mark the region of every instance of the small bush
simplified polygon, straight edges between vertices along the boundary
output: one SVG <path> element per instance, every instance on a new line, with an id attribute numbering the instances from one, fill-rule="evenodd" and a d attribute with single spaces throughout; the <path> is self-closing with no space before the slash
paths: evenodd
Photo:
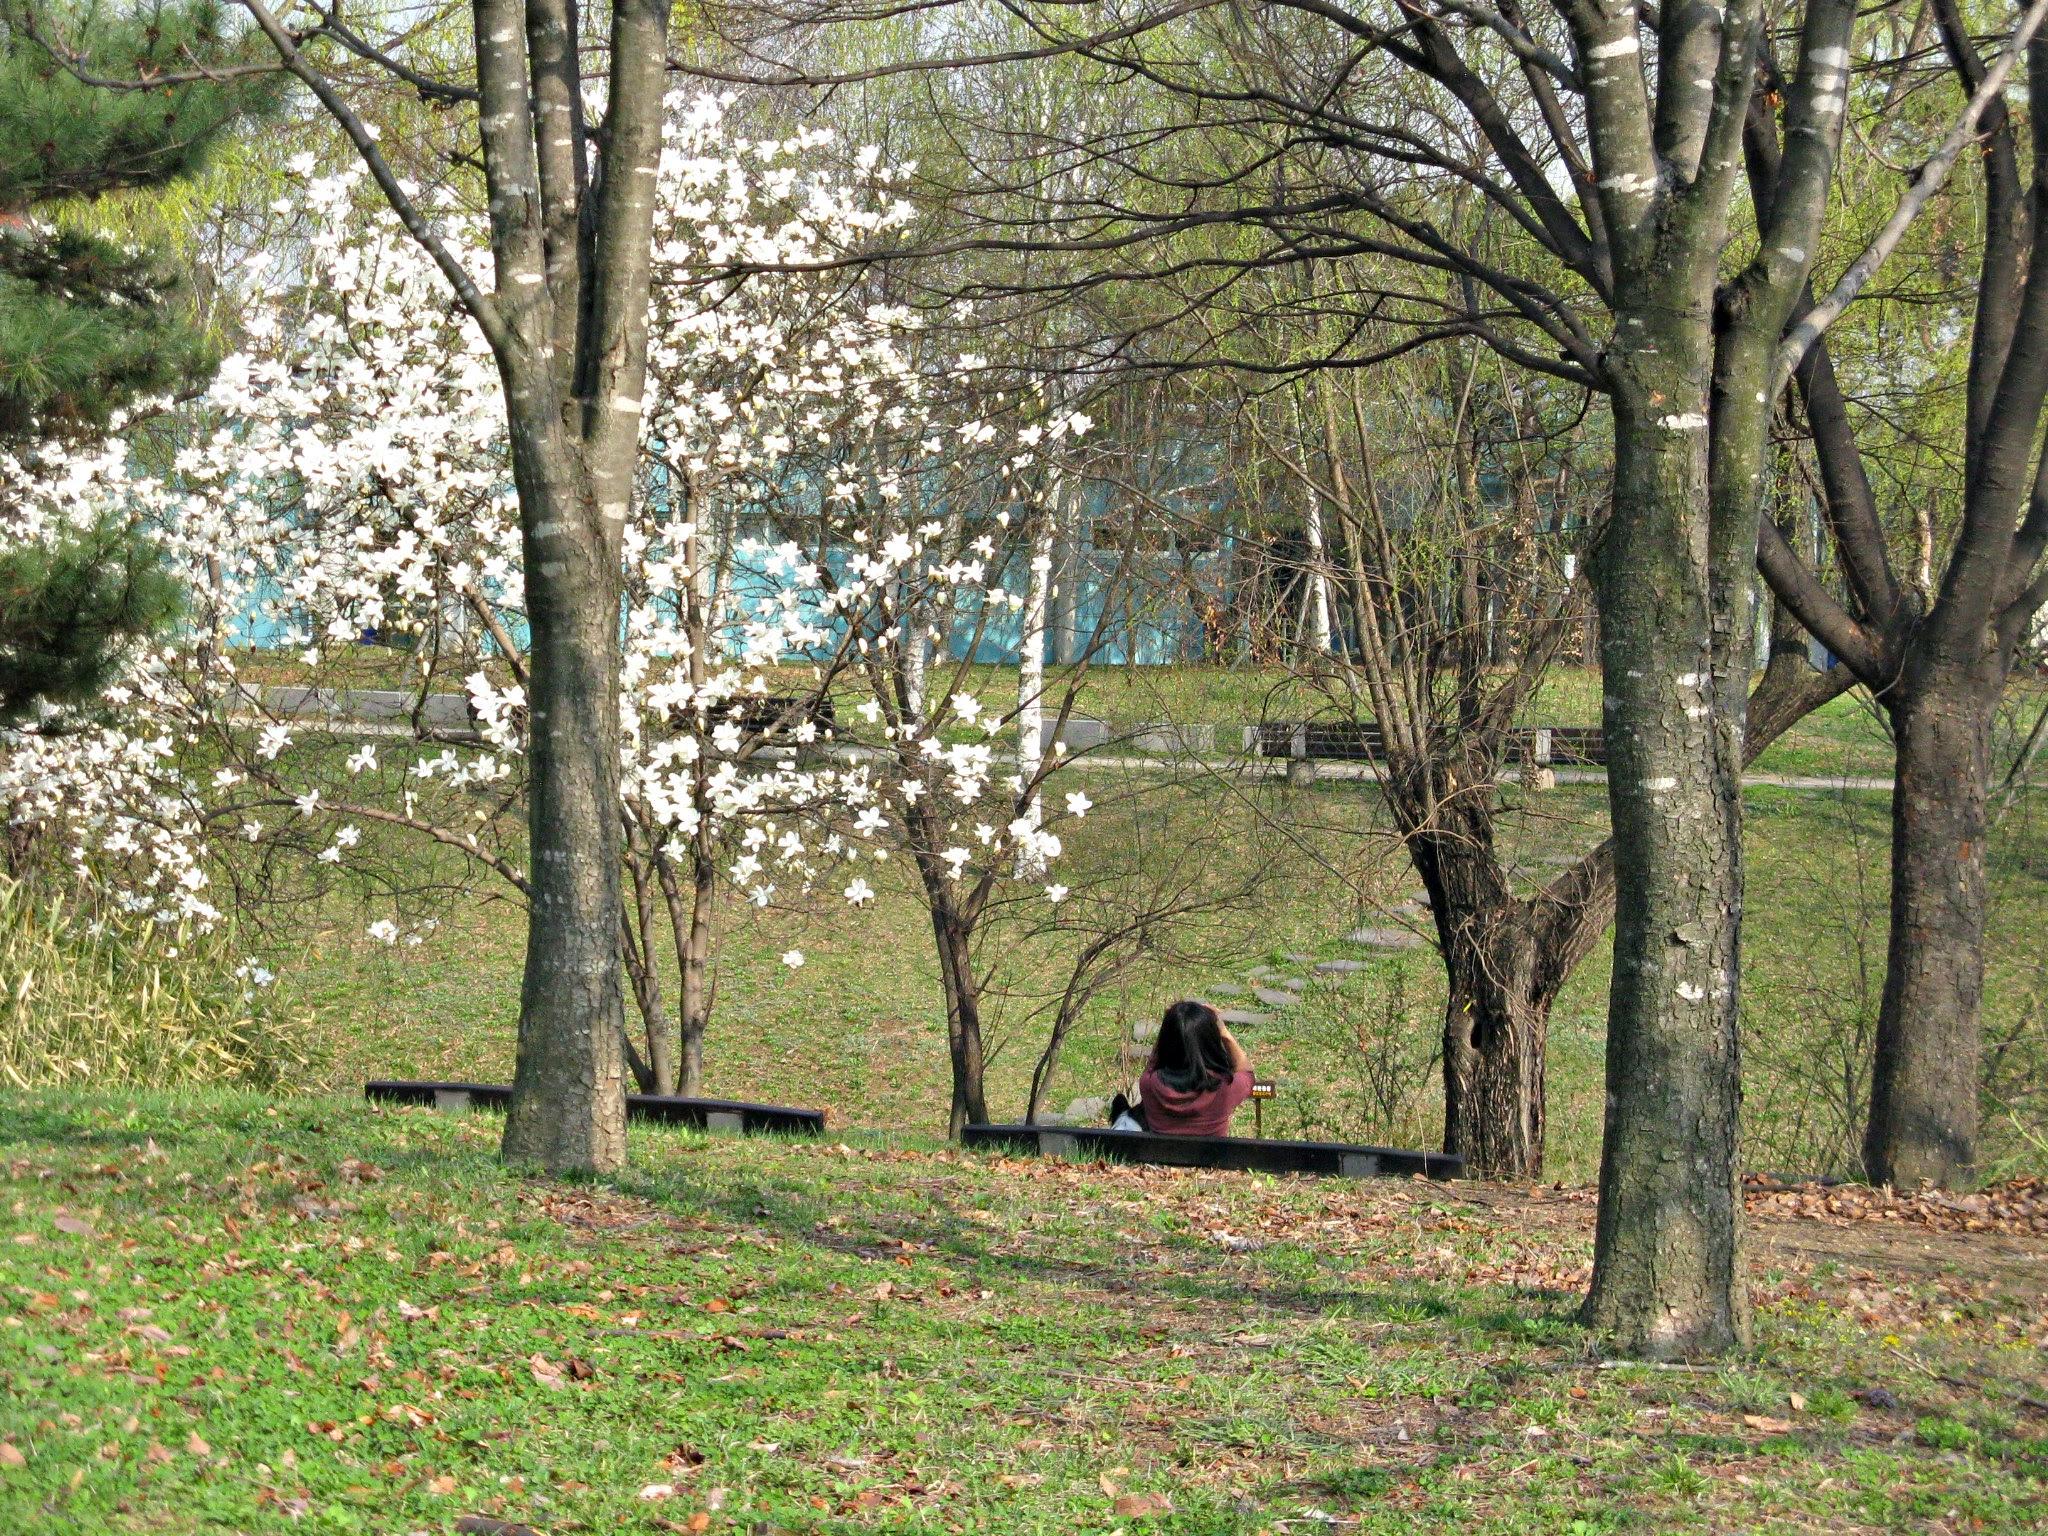
<path id="1" fill-rule="evenodd" d="M 1348 989 L 1318 984 L 1288 1021 L 1298 1039 L 1312 1041 L 1326 1052 L 1334 1067 L 1323 1080 L 1290 1082 L 1282 1102 L 1294 1118 L 1296 1133 L 1309 1138 L 1403 1146 L 1432 1146 L 1441 1129 L 1441 1022 L 1436 1011 L 1417 998 L 1408 956 L 1379 960 Z"/>
<path id="2" fill-rule="evenodd" d="M 238 1084 L 261 1088 L 297 1086 L 316 1058 L 310 1019 L 292 1014 L 274 986 L 256 986 L 251 969 L 233 954 L 230 936 L 199 935 L 122 914 L 91 919 L 39 881 L 32 885 L 0 877 L 0 1084 L 24 1088 L 87 1083 L 157 1088 L 204 1084 Z"/>

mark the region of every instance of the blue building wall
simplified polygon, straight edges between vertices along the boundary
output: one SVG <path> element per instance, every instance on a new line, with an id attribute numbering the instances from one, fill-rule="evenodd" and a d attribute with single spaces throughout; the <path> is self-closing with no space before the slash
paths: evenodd
<path id="1" fill-rule="evenodd" d="M 1130 515 L 1121 508 L 1119 488 L 1098 480 L 1085 485 L 1057 574 L 1075 588 L 1073 596 L 1054 605 L 1054 616 L 1071 637 L 1063 647 L 1057 634 L 1048 650 L 1073 654 L 1093 642 L 1092 660 L 1106 664 L 1160 665 L 1202 659 L 1206 641 L 1194 596 L 1224 602 L 1231 551 L 1228 541 L 1198 553 L 1156 548 L 1126 549 Z M 952 657 L 992 664 L 1015 664 L 1021 659 L 1021 609 L 1006 603 L 985 614 L 981 602 L 968 602 L 952 616 L 945 647 Z M 267 613 L 283 590 L 268 579 L 257 590 L 235 627 L 237 644 L 256 649 L 283 649 L 300 644 L 292 625 Z M 769 602 L 781 588 L 768 573 L 766 552 L 748 558 L 737 554 L 728 576 L 742 596 Z M 1028 584 L 1028 553 L 1012 549 L 996 580 L 1001 589 L 1022 598 Z M 1187 467 L 1170 459 L 1160 466 L 1177 480 Z M 524 642 L 524 624 L 511 624 L 515 640 Z M 1190 512 L 1215 512 L 1218 506 L 1196 506 Z M 379 643 L 378 635 L 365 632 L 362 642 Z M 822 611 L 813 606 L 806 617 L 818 619 Z"/>

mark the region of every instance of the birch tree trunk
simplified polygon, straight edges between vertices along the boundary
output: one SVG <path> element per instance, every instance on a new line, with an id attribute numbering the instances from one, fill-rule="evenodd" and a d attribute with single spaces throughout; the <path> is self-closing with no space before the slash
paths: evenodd
<path id="1" fill-rule="evenodd" d="M 1020 617 L 1020 660 L 1016 716 L 1018 736 L 1018 773 L 1022 784 L 1034 784 L 1044 761 L 1043 723 L 1049 603 L 1056 539 L 1065 487 L 1062 481 L 1044 506 L 1034 509 L 1031 535 L 1026 544 L 1028 555 L 1026 595 Z M 1044 870 L 1044 860 L 1031 848 L 1019 853 L 1019 877 L 1036 879 Z M 1034 790 L 1023 813 L 1035 832 L 1042 823 L 1042 796 Z"/>
<path id="2" fill-rule="evenodd" d="M 1319 498 L 1308 497 L 1305 508 L 1305 536 L 1308 554 L 1304 585 L 1303 640 L 1312 657 L 1324 657 L 1330 653 L 1332 642 L 1329 594 L 1329 563 L 1323 523 L 1322 507 Z"/>

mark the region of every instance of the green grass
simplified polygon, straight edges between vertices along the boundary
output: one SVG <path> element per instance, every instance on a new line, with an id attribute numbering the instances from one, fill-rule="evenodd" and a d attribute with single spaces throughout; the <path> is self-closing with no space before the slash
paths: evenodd
<path id="1" fill-rule="evenodd" d="M 1373 959 L 1365 974 L 1309 984 L 1300 1003 L 1242 1035 L 1261 1070 L 1283 1086 L 1264 1114 L 1268 1130 L 1426 1146 L 1440 1133 L 1440 1091 L 1431 1056 L 1441 1031 L 1442 973 L 1431 948 L 1379 957 L 1345 939 L 1356 925 L 1390 926 L 1383 908 L 1418 888 L 1369 784 L 1330 781 L 1305 792 L 1264 785 L 1249 801 L 1234 787 L 1197 779 L 1172 804 L 1121 801 L 1117 776 L 1092 773 L 1085 782 L 1102 807 L 1067 832 L 1066 880 L 1144 863 L 1143 839 L 1214 836 L 1217 877 L 1264 876 L 1194 957 L 1143 963 L 1090 1004 L 1068 1045 L 1050 1103 L 1109 1093 L 1132 1071 L 1128 1032 L 1177 996 L 1210 994 L 1259 965 L 1307 979 L 1309 966 L 1289 957 Z M 1867 1053 L 1883 979 L 1889 819 L 1883 795 L 1752 788 L 1748 797 L 1749 888 L 1745 959 L 1745 1070 L 1751 1165 L 1787 1173 L 1840 1172 L 1852 1166 Z M 707 1042 L 707 1089 L 717 1094 L 823 1106 L 838 1125 L 929 1131 L 942 1128 L 947 1098 L 943 1016 L 922 908 L 871 868 L 882 895 L 871 909 L 850 913 L 830 894 L 800 910 L 727 909 L 717 949 L 718 1000 Z M 443 926 L 417 949 L 389 949 L 362 936 L 369 914 L 338 899 L 287 926 L 268 947 L 301 1002 L 322 1012 L 334 1053 L 325 1081 L 341 1088 L 374 1076 L 509 1078 L 525 916 L 511 904 L 468 899 L 445 906 Z M 1994 1165 L 2041 1166 L 2037 1138 L 2048 1125 L 2048 961 L 2037 938 L 2048 904 L 2048 826 L 2025 805 L 2002 825 L 1995 849 L 1986 1018 L 1997 1062 L 1987 1144 Z M 1552 1019 L 1547 1076 L 1550 1177 L 1584 1182 L 1598 1169 L 1608 954 L 1601 945 L 1568 984 Z M 1502 848 L 1526 891 L 1605 832 L 1604 791 L 1583 784 L 1522 798 L 1503 823 Z M 1041 1036 L 1014 995 L 990 1001 L 992 1112 L 1019 1116 Z M 1008 989 L 1057 985 L 1059 943 L 1027 944 L 1000 928 L 984 949 Z M 808 956 L 796 973 L 779 963 L 790 947 Z"/>
<path id="2" fill-rule="evenodd" d="M 1241 666 L 1095 666 L 1081 676 L 1074 713 L 1106 720 L 1121 732 L 1143 723 L 1166 721 L 1234 726 L 1357 710 L 1361 719 L 1372 717 L 1366 698 L 1337 702 L 1339 695 L 1318 689 L 1284 668 Z M 1859 691 L 1839 697 L 1794 726 L 1753 765 L 1758 773 L 1833 777 L 1885 776 L 1891 769 L 1892 749 L 1881 718 Z M 359 645 L 323 657 L 317 669 L 306 669 L 293 654 L 253 653 L 242 660 L 243 679 L 253 684 L 316 682 L 329 687 L 416 688 L 420 663 L 411 654 Z M 1601 688 L 1598 669 L 1560 666 L 1551 670 L 1520 716 L 1524 724 L 1590 726 L 1601 721 Z M 935 688 L 973 692 L 990 710 L 1005 711 L 1015 706 L 1018 673 L 1014 666 L 945 664 L 934 670 Z M 2023 731 L 2043 700 L 2040 684 L 2016 683 L 2012 730 Z M 461 667 L 433 676 L 432 691 L 462 691 Z M 1063 699 L 1065 686 L 1055 670 L 1046 700 L 1053 708 Z M 785 681 L 792 690 L 803 687 L 805 673 L 789 667 Z"/>
<path id="3" fill-rule="evenodd" d="M 1281 1532 L 1414 1532 L 2035 1530 L 2048 1515 L 2048 1445 L 2023 1397 L 2038 1390 L 2043 1298 L 2038 1265 L 1979 1240 L 1763 1222 L 1753 1234 L 1756 1347 L 1721 1371 L 1600 1370 L 1572 1319 L 1591 1239 L 1585 1200 L 1395 1182 L 1352 1184 L 987 1160 L 919 1139 L 719 1140 L 640 1128 L 630 1173 L 608 1186 L 523 1182 L 495 1162 L 495 1120 L 216 1092 L 191 1097 L 0 1097 L 0 1163 L 9 1210 L 0 1261 L 0 1528 L 9 1532 L 450 1531 L 465 1514 L 526 1523 L 541 1531 Z"/>

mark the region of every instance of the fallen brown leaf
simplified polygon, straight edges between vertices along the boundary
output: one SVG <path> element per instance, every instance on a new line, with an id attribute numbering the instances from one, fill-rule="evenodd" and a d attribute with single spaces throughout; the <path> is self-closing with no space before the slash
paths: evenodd
<path id="1" fill-rule="evenodd" d="M 1114 1500 L 1112 1508 L 1115 1515 L 1122 1518 L 1147 1518 L 1169 1514 L 1173 1511 L 1173 1503 L 1168 1495 L 1156 1493 L 1126 1494 Z"/>

